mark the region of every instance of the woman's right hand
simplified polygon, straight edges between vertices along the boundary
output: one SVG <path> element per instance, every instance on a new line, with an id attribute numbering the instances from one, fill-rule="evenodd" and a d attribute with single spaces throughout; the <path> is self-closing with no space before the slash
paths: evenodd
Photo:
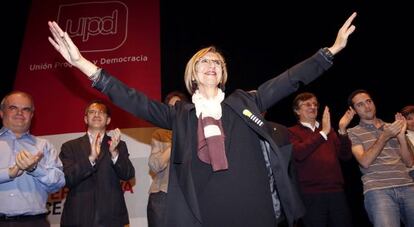
<path id="1" fill-rule="evenodd" d="M 49 41 L 52 45 L 63 57 L 66 61 L 83 72 L 83 73 L 89 77 L 97 71 L 98 67 L 91 62 L 84 58 L 81 54 L 77 46 L 73 42 L 68 33 L 63 31 L 58 24 L 54 21 L 49 21 L 48 24 L 53 37 L 48 37 Z"/>
<path id="2" fill-rule="evenodd" d="M 49 21 L 48 23 L 50 31 L 51 31 L 53 38 L 49 37 L 48 38 L 49 41 L 58 52 L 63 56 L 66 61 L 75 66 L 78 61 L 82 58 L 82 56 L 79 50 L 75 44 L 72 41 L 68 34 L 62 30 L 58 24 L 54 21 Z"/>

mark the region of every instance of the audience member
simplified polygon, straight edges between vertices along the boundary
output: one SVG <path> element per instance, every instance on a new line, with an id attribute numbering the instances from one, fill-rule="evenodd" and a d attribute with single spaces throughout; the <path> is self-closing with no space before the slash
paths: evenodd
<path id="1" fill-rule="evenodd" d="M 122 180 L 126 181 L 132 179 L 135 175 L 135 170 L 129 158 L 127 147 L 125 142 L 120 140 L 121 133 L 119 129 L 115 129 L 111 137 L 108 136 L 106 130 L 111 121 L 111 112 L 107 105 L 97 99 L 88 104 L 85 110 L 84 120 L 87 130 L 84 136 L 78 138 L 64 143 L 61 148 L 60 157 L 63 163 L 66 185 L 69 189 L 61 218 L 61 227 L 123 227 L 129 223 L 129 218 L 123 191 L 120 184 Z"/>
<path id="2" fill-rule="evenodd" d="M 62 164 L 58 157 L 58 153 L 50 142 L 44 139 L 32 135 L 29 131 L 35 109 L 34 102 L 32 96 L 22 91 L 13 91 L 5 96 L 2 100 L 0 105 L 0 116 L 2 120 L 3 127 L 0 131 L 0 202 L 0 227 L 46 227 L 51 226 L 47 220 L 47 211 L 46 204 L 49 194 L 57 191 L 64 186 L 65 182 L 64 175 L 62 171 Z"/>
<path id="3" fill-rule="evenodd" d="M 339 227 L 348 227 L 352 226 L 352 221 L 346 197 L 344 191 L 344 182 L 342 174 L 340 160 L 349 160 L 352 158 L 351 143 L 347 135 L 346 129 L 353 117 L 354 111 L 349 108 L 339 121 L 338 135 L 331 126 L 331 119 L 328 106 L 324 108 L 321 123 L 317 122 L 319 103 L 314 93 L 305 92 L 297 95 L 293 102 L 293 111 L 299 122 L 294 126 L 289 128 L 290 134 L 290 139 L 293 145 L 293 154 L 298 175 L 298 178 L 303 200 L 306 208 L 306 213 L 303 219 L 303 224 L 308 227 L 328 226 Z"/>
<path id="4" fill-rule="evenodd" d="M 362 173 L 362 180 L 364 191 L 364 202 L 367 213 L 370 220 L 374 226 L 400 226 L 400 219 L 407 226 L 414 226 L 414 182 L 408 173 L 408 167 L 413 166 L 413 156 L 409 149 L 405 134 L 407 123 L 405 118 L 398 112 L 395 116 L 395 121 L 391 123 L 387 123 L 376 117 L 376 106 L 370 94 L 365 90 L 356 90 L 349 95 L 348 100 L 348 104 L 358 115 L 360 119 L 359 124 L 352 128 L 348 129 L 348 134 L 352 142 L 352 150 L 353 154 L 360 165 L 360 169 Z"/>

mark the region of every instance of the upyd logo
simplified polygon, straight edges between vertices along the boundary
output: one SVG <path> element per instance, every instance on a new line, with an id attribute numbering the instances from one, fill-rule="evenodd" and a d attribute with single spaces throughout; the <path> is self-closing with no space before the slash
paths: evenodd
<path id="1" fill-rule="evenodd" d="M 106 2 L 86 2 L 60 5 L 59 8 L 57 23 L 61 26 L 63 30 L 67 32 L 72 39 L 77 45 L 81 52 L 98 52 L 115 50 L 123 45 L 127 37 L 128 17 L 128 7 L 123 2 L 115 1 L 108 1 Z"/>

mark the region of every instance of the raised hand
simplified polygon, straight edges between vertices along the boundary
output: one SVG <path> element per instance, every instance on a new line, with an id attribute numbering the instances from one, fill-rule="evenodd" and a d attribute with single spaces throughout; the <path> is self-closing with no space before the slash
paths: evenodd
<path id="1" fill-rule="evenodd" d="M 109 148 L 109 150 L 111 153 L 112 157 L 116 157 L 118 154 L 118 150 L 116 148 L 120 142 L 121 132 L 119 129 L 120 128 L 117 128 L 113 130 L 113 135 L 111 136 L 111 140 Z"/>
<path id="2" fill-rule="evenodd" d="M 53 38 L 49 37 L 48 38 L 49 41 L 53 46 L 64 58 L 67 61 L 71 64 L 76 66 L 76 64 L 82 57 L 82 56 L 79 50 L 67 33 L 62 30 L 56 22 L 50 22 L 49 20 L 48 24 Z"/>
<path id="3" fill-rule="evenodd" d="M 356 114 L 354 110 L 350 107 L 349 108 L 344 114 L 341 118 L 339 122 L 339 130 L 341 134 L 346 134 L 346 129 L 352 120 L 355 114 Z"/>
<path id="4" fill-rule="evenodd" d="M 400 131 L 397 136 L 397 137 L 402 138 L 400 137 L 405 137 L 406 132 L 407 128 L 407 122 L 405 117 L 400 113 L 396 113 L 395 116 L 395 120 L 399 120 L 402 121 L 403 125 Z"/>
<path id="5" fill-rule="evenodd" d="M 93 139 L 91 145 L 91 151 L 89 156 L 89 160 L 93 162 L 98 158 L 100 151 L 100 137 L 101 137 L 100 133 L 97 133 L 97 134 L 93 136 Z"/>
<path id="6" fill-rule="evenodd" d="M 326 134 L 324 135 L 328 135 L 331 129 L 331 121 L 330 116 L 329 107 L 326 106 L 324 109 L 324 111 L 322 117 L 322 131 Z"/>
<path id="7" fill-rule="evenodd" d="M 385 125 L 384 128 L 384 136 L 385 136 L 387 140 L 393 137 L 396 137 L 401 131 L 406 123 L 403 120 L 399 119 L 398 119 L 393 122 L 393 123 Z"/>
<path id="8" fill-rule="evenodd" d="M 62 55 L 65 60 L 75 67 L 82 71 L 86 76 L 90 77 L 97 71 L 98 67 L 94 64 L 82 56 L 79 49 L 73 42 L 68 33 L 63 31 L 57 23 L 53 21 L 49 21 L 48 23 L 51 33 L 53 37 L 48 37 L 49 41 L 56 50 Z"/>
<path id="9" fill-rule="evenodd" d="M 345 22 L 339 30 L 334 44 L 330 47 L 329 46 L 329 51 L 334 55 L 336 54 L 344 48 L 346 47 L 348 38 L 355 30 L 356 28 L 352 23 L 357 14 L 355 11 Z"/>

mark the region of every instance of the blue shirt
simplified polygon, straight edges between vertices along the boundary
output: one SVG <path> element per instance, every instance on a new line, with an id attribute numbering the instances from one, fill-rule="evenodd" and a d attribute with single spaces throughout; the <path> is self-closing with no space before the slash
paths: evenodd
<path id="1" fill-rule="evenodd" d="M 51 143 L 44 139 L 36 137 L 27 132 L 17 139 L 15 134 L 4 126 L 0 131 L 0 214 L 5 214 L 9 216 L 20 215 L 33 215 L 47 212 L 46 204 L 49 194 L 57 191 L 65 185 L 65 181 L 62 164 L 58 156 L 58 153 Z M 25 150 L 34 154 L 39 151 L 43 152 L 43 157 L 39 162 L 36 169 L 32 172 L 25 171 L 23 174 L 13 179 L 9 178 L 9 168 L 15 165 L 16 154 L 21 150 Z"/>

